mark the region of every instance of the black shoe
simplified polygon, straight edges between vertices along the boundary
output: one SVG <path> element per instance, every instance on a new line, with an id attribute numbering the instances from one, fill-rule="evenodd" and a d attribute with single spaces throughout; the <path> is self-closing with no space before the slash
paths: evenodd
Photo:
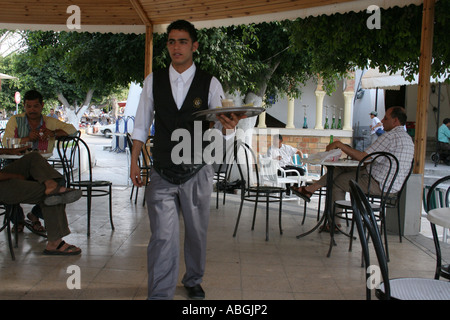
<path id="1" fill-rule="evenodd" d="M 189 298 L 199 300 L 201 300 L 205 298 L 205 293 L 200 284 L 198 284 L 193 287 L 189 287 L 185 286 L 186 289 L 188 293 Z"/>

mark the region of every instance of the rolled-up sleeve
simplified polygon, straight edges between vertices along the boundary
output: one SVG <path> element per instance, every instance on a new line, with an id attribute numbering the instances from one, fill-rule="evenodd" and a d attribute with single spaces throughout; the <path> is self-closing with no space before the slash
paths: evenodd
<path id="1" fill-rule="evenodd" d="M 141 141 L 145 143 L 149 134 L 149 130 L 151 125 L 153 121 L 154 113 L 153 86 L 153 73 L 147 76 L 144 82 L 143 90 L 142 90 L 138 106 L 135 117 L 134 130 L 133 128 L 132 139 Z"/>

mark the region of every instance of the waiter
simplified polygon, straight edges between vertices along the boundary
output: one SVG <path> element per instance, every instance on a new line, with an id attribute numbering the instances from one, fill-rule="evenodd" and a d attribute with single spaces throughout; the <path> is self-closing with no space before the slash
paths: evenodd
<path id="1" fill-rule="evenodd" d="M 180 129 L 190 133 L 192 151 L 198 147 L 194 145 L 194 136 L 202 135 L 209 127 L 209 123 L 194 122 L 193 112 L 221 106 L 221 100 L 224 95 L 222 86 L 216 78 L 198 69 L 193 61 L 193 54 L 199 47 L 195 26 L 184 20 L 179 20 L 170 24 L 167 30 L 168 37 L 167 48 L 171 58 L 170 68 L 151 73 L 145 80 L 135 119 L 130 175 L 134 185 L 143 187 L 138 164 L 139 152 L 147 138 L 151 123 L 155 120 L 155 129 L 153 158 L 154 166 L 150 176 L 150 181 L 145 194 L 150 222 L 151 236 L 148 248 L 148 299 L 173 299 L 178 278 L 179 258 L 179 213 L 182 212 L 185 228 L 184 253 L 186 272 L 182 280 L 190 298 L 203 299 L 205 294 L 200 284 L 205 270 L 206 252 L 206 236 L 209 218 L 210 201 L 214 172 L 211 165 L 207 165 L 203 162 L 194 161 L 194 152 L 188 161 L 179 164 L 180 157 L 185 158 L 186 154 L 181 155 L 172 155 L 172 151 L 178 142 L 170 140 L 175 130 Z M 220 114 L 215 126 L 227 138 L 233 136 L 236 125 L 243 116 L 232 114 L 230 118 Z"/>

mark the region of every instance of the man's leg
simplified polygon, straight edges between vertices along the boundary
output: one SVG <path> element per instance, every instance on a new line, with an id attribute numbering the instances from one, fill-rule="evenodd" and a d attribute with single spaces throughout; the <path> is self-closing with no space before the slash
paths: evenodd
<path id="1" fill-rule="evenodd" d="M 64 177 L 50 165 L 39 153 L 35 152 L 30 153 L 25 155 L 21 158 L 9 164 L 9 165 L 2 169 L 2 172 L 20 174 L 27 179 L 31 178 L 37 181 L 42 184 L 47 180 L 56 180 L 61 181 Z"/>
<path id="2" fill-rule="evenodd" d="M 182 283 L 187 287 L 193 287 L 201 283 L 205 271 L 206 255 L 207 233 L 210 211 L 210 202 L 212 190 L 214 172 L 211 166 L 206 165 L 192 178 L 182 186 L 182 192 L 180 192 L 180 201 L 184 220 L 185 228 L 184 253 L 186 266 L 186 272 L 183 278 Z"/>
<path id="3" fill-rule="evenodd" d="M 151 236 L 147 251 L 148 265 L 148 299 L 173 299 L 178 278 L 179 262 L 179 211 L 178 186 L 170 183 L 161 178 L 154 170 L 151 173 L 151 181 L 146 190 L 146 198 L 150 223 Z"/>
<path id="4" fill-rule="evenodd" d="M 61 238 L 69 234 L 70 232 L 65 211 L 65 205 L 47 206 L 43 203 L 45 196 L 45 185 L 35 181 L 12 179 L 14 180 L 9 180 L 0 182 L 0 201 L 10 204 L 20 203 L 37 204 L 41 206 L 44 219 L 47 230 L 48 241 Z"/>

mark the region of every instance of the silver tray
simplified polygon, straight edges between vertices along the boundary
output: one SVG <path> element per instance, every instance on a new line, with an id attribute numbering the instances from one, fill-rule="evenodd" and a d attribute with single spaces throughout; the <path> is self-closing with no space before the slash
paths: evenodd
<path id="1" fill-rule="evenodd" d="M 193 115 L 196 119 L 201 120 L 213 121 L 217 121 L 216 115 L 223 114 L 230 116 L 231 113 L 235 113 L 237 115 L 247 115 L 247 117 L 251 117 L 256 116 L 260 114 L 266 110 L 261 107 L 221 107 L 219 108 L 204 110 L 193 113 Z"/>

